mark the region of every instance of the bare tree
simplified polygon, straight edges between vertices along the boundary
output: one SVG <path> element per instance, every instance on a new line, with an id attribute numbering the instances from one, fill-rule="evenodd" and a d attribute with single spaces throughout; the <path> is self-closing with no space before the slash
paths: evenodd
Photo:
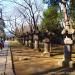
<path id="1" fill-rule="evenodd" d="M 7 16 L 5 21 L 9 22 L 7 24 L 9 25 L 5 25 L 8 27 L 6 27 L 9 32 L 14 35 L 17 36 L 19 35 L 19 31 L 20 23 L 17 23 L 18 16 L 17 18 L 16 15 L 14 19 L 10 18 L 13 16 L 9 16 L 8 18 Z M 10 28 L 9 29 L 9 27 L 10 27 Z"/>
<path id="2" fill-rule="evenodd" d="M 21 7 L 18 8 L 17 6 L 17 9 L 20 13 L 26 20 L 29 25 L 33 25 L 34 29 L 38 28 L 37 27 L 38 21 L 41 16 L 40 14 L 43 9 L 42 10 L 42 5 L 41 4 L 37 4 L 36 0 L 23 0 L 23 3 L 18 2 L 15 0 L 10 1 L 13 2 L 17 4 L 17 5 Z"/>

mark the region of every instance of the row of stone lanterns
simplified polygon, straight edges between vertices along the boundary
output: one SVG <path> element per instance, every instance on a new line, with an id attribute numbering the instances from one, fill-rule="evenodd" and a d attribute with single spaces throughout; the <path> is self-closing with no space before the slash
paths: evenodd
<path id="1" fill-rule="evenodd" d="M 38 30 L 36 30 L 32 32 L 26 32 L 24 36 L 23 34 L 25 41 L 24 39 L 25 43 L 25 44 L 26 47 L 35 48 L 33 49 L 39 51 L 40 50 L 39 45 L 40 38 L 42 37 L 39 36 L 43 34 L 41 32 L 40 34 L 40 31 Z M 49 49 L 50 45 L 50 41 L 51 33 L 47 30 L 46 29 L 44 33 L 43 33 L 45 35 L 43 35 L 43 39 L 41 39 L 42 41 L 44 48 L 43 53 L 44 55 L 47 54 L 45 55 L 50 56 L 50 49 L 49 51 L 50 47 Z"/>

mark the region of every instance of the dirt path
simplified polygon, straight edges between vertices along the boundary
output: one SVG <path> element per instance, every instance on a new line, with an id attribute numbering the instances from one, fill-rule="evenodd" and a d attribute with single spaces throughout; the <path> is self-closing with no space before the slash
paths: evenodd
<path id="1" fill-rule="evenodd" d="M 13 54 L 14 62 L 15 67 L 16 75 L 74 75 L 74 72 L 75 70 L 71 68 L 65 68 L 58 65 L 58 61 L 64 60 L 63 59 L 63 55 L 59 55 L 52 57 L 46 57 L 41 55 L 41 53 L 32 49 L 26 48 L 23 46 L 19 45 L 19 46 L 12 47 L 11 49 Z"/>
<path id="2" fill-rule="evenodd" d="M 13 55 L 15 67 L 16 73 L 16 75 L 50 75 L 50 72 L 47 72 L 51 69 L 56 67 L 58 66 L 54 63 L 58 62 L 55 60 L 52 61 L 52 58 L 48 57 L 41 56 L 41 53 L 38 52 L 33 50 L 33 49 L 26 48 L 21 46 L 21 48 L 19 45 L 18 47 L 12 48 L 11 48 Z M 42 73 L 44 74 L 41 74 Z"/>

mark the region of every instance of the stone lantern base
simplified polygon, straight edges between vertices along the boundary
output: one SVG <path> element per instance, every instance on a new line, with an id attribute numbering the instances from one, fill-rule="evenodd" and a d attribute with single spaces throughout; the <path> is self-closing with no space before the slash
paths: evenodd
<path id="1" fill-rule="evenodd" d="M 62 67 L 66 67 L 73 68 L 75 65 L 75 60 L 74 62 L 71 58 L 72 52 L 71 54 L 72 50 L 72 45 L 65 45 L 64 48 L 64 56 L 63 60 L 59 61 L 58 60 L 58 65 L 60 65 Z"/>
<path id="2" fill-rule="evenodd" d="M 28 41 L 26 39 L 25 44 L 25 46 L 28 47 Z"/>
<path id="3" fill-rule="evenodd" d="M 39 45 L 38 40 L 35 40 L 34 43 L 34 48 L 36 51 L 39 47 Z"/>
<path id="4" fill-rule="evenodd" d="M 46 57 L 50 57 L 50 53 L 49 52 L 47 53 L 42 53 L 41 56 Z"/>
<path id="5" fill-rule="evenodd" d="M 43 56 L 50 57 L 49 47 L 49 43 L 45 42 L 44 43 L 44 47 Z"/>
<path id="6" fill-rule="evenodd" d="M 31 40 L 28 41 L 28 46 L 31 47 Z"/>
<path id="7" fill-rule="evenodd" d="M 75 61 L 71 61 L 73 60 L 69 61 L 64 61 L 62 62 L 62 66 L 65 67 L 74 68 L 75 66 Z"/>
<path id="8" fill-rule="evenodd" d="M 49 44 L 48 43 L 44 43 L 44 52 L 42 53 L 46 54 L 44 53 L 49 53 L 48 49 L 49 51 Z"/>
<path id="9" fill-rule="evenodd" d="M 61 60 L 62 61 L 58 61 L 58 65 L 62 67 L 66 67 L 73 68 L 75 67 L 75 61 L 71 61 L 73 60 L 69 61 Z"/>

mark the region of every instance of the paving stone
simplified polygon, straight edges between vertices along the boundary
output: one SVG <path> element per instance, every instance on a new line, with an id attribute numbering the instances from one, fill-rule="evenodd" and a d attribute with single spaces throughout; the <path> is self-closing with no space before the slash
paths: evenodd
<path id="1" fill-rule="evenodd" d="M 2 51 L 0 51 L 0 75 L 4 75 L 4 71 L 6 75 L 14 75 L 12 67 L 11 54 L 9 46 L 8 48 L 9 42 L 7 41 L 5 41 L 4 45 L 4 49 L 3 47 Z M 5 63 L 6 65 L 6 70 L 5 67 Z"/>

